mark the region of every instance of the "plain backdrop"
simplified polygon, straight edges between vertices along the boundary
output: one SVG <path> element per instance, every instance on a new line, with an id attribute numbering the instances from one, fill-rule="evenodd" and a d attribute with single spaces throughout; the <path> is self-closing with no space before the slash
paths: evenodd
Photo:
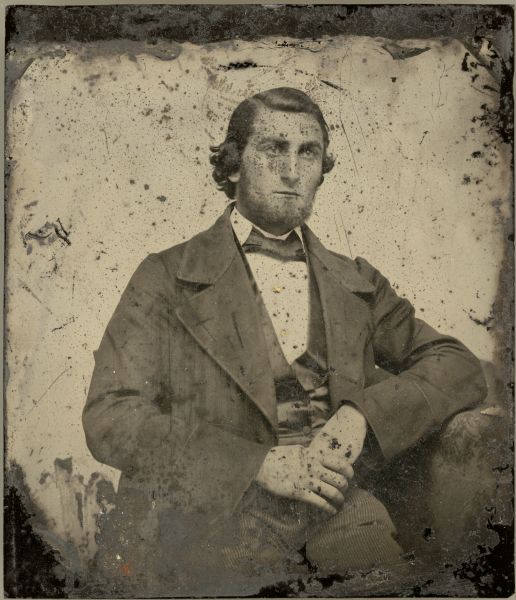
<path id="1" fill-rule="evenodd" d="M 490 324 L 503 256 L 504 222 L 510 215 L 510 153 L 482 117 L 497 106 L 497 83 L 458 41 L 422 40 L 397 41 L 345 36 L 311 42 L 266 38 L 258 42 L 233 42 L 201 46 L 171 44 L 158 53 L 140 44 L 120 48 L 114 41 L 78 46 L 51 45 L 30 64 L 15 86 L 7 114 L 8 153 L 12 169 L 7 198 L 7 457 L 22 465 L 33 499 L 44 510 L 57 535 L 70 537 L 54 472 L 54 459 L 72 458 L 74 475 L 88 479 L 95 470 L 116 484 L 118 472 L 94 461 L 87 449 L 80 419 L 93 367 L 93 354 L 129 277 L 147 254 L 165 249 L 210 226 L 226 207 L 227 199 L 213 184 L 208 158 L 210 145 L 222 142 L 230 115 L 238 102 L 259 91 L 281 86 L 301 88 L 320 104 L 331 130 L 331 150 L 338 160 L 319 191 L 310 225 L 329 248 L 347 255 L 367 257 L 415 307 L 418 316 L 441 331 L 458 337 L 482 359 L 492 360 L 496 342 L 483 324 Z"/>

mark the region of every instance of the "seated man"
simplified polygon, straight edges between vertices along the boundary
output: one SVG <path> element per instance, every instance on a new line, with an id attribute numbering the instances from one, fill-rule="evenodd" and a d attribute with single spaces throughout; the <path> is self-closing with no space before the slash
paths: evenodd
<path id="1" fill-rule="evenodd" d="M 237 573 L 272 580 L 298 572 L 308 563 L 327 573 L 400 565 L 402 550 L 395 539 L 395 528 L 384 506 L 372 494 L 354 483 L 353 464 L 386 462 L 439 428 L 449 417 L 480 402 L 487 391 L 478 360 L 457 340 L 440 334 L 415 317 L 411 303 L 397 296 L 385 278 L 363 258 L 353 260 L 327 250 L 305 224 L 312 211 L 316 192 L 334 163 L 328 152 L 328 127 L 318 106 L 299 89 L 279 88 L 257 94 L 241 103 L 232 114 L 224 143 L 212 149 L 213 177 L 232 202 L 213 226 L 187 242 L 146 258 L 133 276 L 111 320 L 95 358 L 95 368 L 83 419 L 88 445 L 95 458 L 122 471 L 117 508 L 105 528 L 103 559 L 115 572 L 129 573 L 150 594 L 158 581 L 171 593 L 213 593 L 215 579 L 221 594 L 239 593 Z"/>

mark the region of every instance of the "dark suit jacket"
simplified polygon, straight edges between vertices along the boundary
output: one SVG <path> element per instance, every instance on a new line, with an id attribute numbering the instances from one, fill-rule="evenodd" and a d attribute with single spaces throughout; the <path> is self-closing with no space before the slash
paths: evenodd
<path id="1" fill-rule="evenodd" d="M 234 237 L 227 210 L 212 227 L 182 244 L 146 258 L 131 278 L 95 355 L 95 368 L 83 417 L 87 443 L 95 458 L 122 471 L 119 491 L 118 522 L 139 533 L 142 544 L 176 535 L 188 535 L 197 527 L 199 533 L 232 514 L 256 474 L 268 450 L 276 444 L 276 398 L 258 308 L 243 256 Z M 397 296 L 385 278 L 363 258 L 353 260 L 326 250 L 307 226 L 302 227 L 311 268 L 318 285 L 325 324 L 331 400 L 335 411 L 343 401 L 352 403 L 365 415 L 371 432 L 384 460 L 389 460 L 439 428 L 449 417 L 481 401 L 487 390 L 478 360 L 456 339 L 442 335 L 414 316 L 414 309 L 408 301 Z M 168 531 L 160 519 L 168 511 Z"/>

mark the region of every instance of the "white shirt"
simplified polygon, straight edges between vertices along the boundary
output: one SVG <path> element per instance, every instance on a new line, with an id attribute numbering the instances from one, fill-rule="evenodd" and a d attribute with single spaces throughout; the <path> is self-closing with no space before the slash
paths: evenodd
<path id="1" fill-rule="evenodd" d="M 307 346 L 309 317 L 309 285 L 307 264 L 303 261 L 296 261 L 284 262 L 278 259 L 257 252 L 245 254 L 250 267 L 286 359 L 289 364 L 305 352 Z M 260 231 L 266 237 L 280 239 L 287 239 L 291 231 L 281 236 L 274 236 L 262 230 L 247 219 L 234 206 L 231 216 L 231 223 L 237 239 L 242 246 L 248 239 L 253 227 Z M 302 231 L 298 226 L 295 230 L 303 244 Z"/>

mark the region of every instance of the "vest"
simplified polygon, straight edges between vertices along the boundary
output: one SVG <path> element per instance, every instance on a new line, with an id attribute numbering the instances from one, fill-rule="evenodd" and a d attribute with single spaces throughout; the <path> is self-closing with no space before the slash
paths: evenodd
<path id="1" fill-rule="evenodd" d="M 260 310 L 262 326 L 264 332 L 269 361 L 273 375 L 276 393 L 278 416 L 278 445 L 299 444 L 307 447 L 316 433 L 327 421 L 331 413 L 331 403 L 326 389 L 326 395 L 311 399 L 309 393 L 327 384 L 328 375 L 326 353 L 326 341 L 323 316 L 318 287 L 308 264 L 309 276 L 309 331 L 306 351 L 289 365 L 282 350 L 270 317 L 253 278 L 252 280 Z"/>

